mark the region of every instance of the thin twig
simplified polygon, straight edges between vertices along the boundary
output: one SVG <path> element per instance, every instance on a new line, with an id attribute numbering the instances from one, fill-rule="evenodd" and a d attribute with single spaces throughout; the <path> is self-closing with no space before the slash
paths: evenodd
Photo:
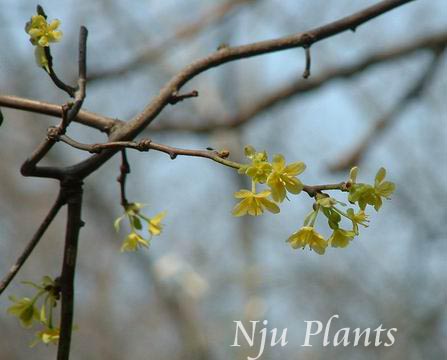
<path id="1" fill-rule="evenodd" d="M 243 164 L 238 163 L 227 159 L 229 152 L 225 150 L 221 151 L 209 150 L 200 150 L 182 149 L 166 145 L 153 142 L 148 139 L 144 139 L 137 142 L 133 141 L 120 141 L 101 144 L 94 144 L 90 145 L 77 142 L 65 135 L 60 137 L 60 141 L 78 149 L 91 152 L 99 152 L 105 149 L 118 149 L 122 150 L 126 148 L 132 149 L 144 152 L 153 149 L 168 154 L 171 159 L 175 159 L 179 156 L 188 156 L 206 158 L 226 166 L 236 169 L 240 169 Z M 345 182 L 335 184 L 317 185 L 304 185 L 303 190 L 310 195 L 308 196 L 314 197 L 318 192 L 329 190 L 335 190 L 348 191 L 348 188 Z M 122 165 L 121 168 L 121 174 L 118 180 L 122 187 L 124 183 L 120 180 L 126 173 L 126 167 Z M 123 188 L 120 193 L 123 194 Z"/>
<path id="2" fill-rule="evenodd" d="M 176 91 L 172 94 L 170 100 L 169 99 L 169 104 L 173 105 L 184 100 L 189 98 L 198 97 L 199 95 L 198 91 L 197 90 L 193 90 L 193 91 L 183 94 L 178 94 L 178 92 Z"/>
<path id="3" fill-rule="evenodd" d="M 294 81 L 281 87 L 243 107 L 241 111 L 236 115 L 220 119 L 201 119 L 201 121 L 195 121 L 184 119 L 176 125 L 168 120 L 170 119 L 161 119 L 149 129 L 152 134 L 155 131 L 183 131 L 201 133 L 208 133 L 216 130 L 225 129 L 234 129 L 240 127 L 264 112 L 284 102 L 293 100 L 298 96 L 319 89 L 334 80 L 341 79 L 350 79 L 354 76 L 360 74 L 374 66 L 381 63 L 396 60 L 419 51 L 427 51 L 436 52 L 443 48 L 447 45 L 447 33 L 445 32 L 416 40 L 402 46 L 395 47 L 369 55 L 356 63 L 344 66 L 334 67 L 317 76 L 314 75 L 305 82 L 300 79 Z"/>
<path id="4" fill-rule="evenodd" d="M 145 109 L 131 120 L 111 133 L 109 141 L 120 141 L 133 139 L 149 125 L 169 103 L 172 93 L 179 90 L 189 81 L 201 73 L 220 65 L 233 61 L 265 54 L 312 44 L 360 25 L 391 10 L 407 3 L 413 0 L 384 0 L 363 10 L 326 25 L 304 32 L 280 38 L 234 47 L 225 48 L 217 51 L 204 58 L 198 60 L 187 66 L 176 75 L 162 88 L 157 96 L 147 105 Z M 71 167 L 71 171 L 85 178 L 100 167 L 118 151 L 110 150 L 93 156 Z"/>
<path id="5" fill-rule="evenodd" d="M 124 149 L 121 151 L 122 159 L 120 167 L 120 174 L 117 179 L 120 185 L 120 190 L 121 204 L 124 208 L 128 205 L 128 201 L 126 195 L 126 183 L 127 175 L 131 172 L 129 163 L 127 159 L 126 150 Z"/>
<path id="6" fill-rule="evenodd" d="M 0 284 L 0 296 L 9 284 L 14 278 L 17 274 L 32 252 L 58 213 L 61 208 L 65 203 L 65 197 L 64 192 L 60 191 L 57 198 L 55 202 L 44 219 L 35 233 L 18 258 L 15 263 L 1 281 Z"/>
<path id="7" fill-rule="evenodd" d="M 310 77 L 311 71 L 311 57 L 310 46 L 304 46 L 305 54 L 305 69 L 302 75 L 303 78 L 306 79 Z"/>
<path id="8" fill-rule="evenodd" d="M 240 169 L 240 164 L 226 159 L 229 154 L 226 150 L 221 151 L 207 150 L 195 150 L 183 149 L 170 146 L 153 142 L 148 139 L 144 139 L 137 142 L 135 141 L 119 141 L 100 144 L 92 144 L 92 145 L 80 143 L 72 139 L 66 135 L 61 135 L 59 140 L 75 148 L 93 153 L 99 153 L 103 150 L 107 150 L 111 149 L 116 150 L 120 150 L 128 148 L 144 152 L 148 151 L 151 149 L 159 151 L 168 154 L 173 161 L 178 155 L 207 158 L 219 163 L 236 169 Z"/>
<path id="9" fill-rule="evenodd" d="M 389 49 L 372 54 L 357 63 L 328 70 L 324 73 L 305 82 L 301 81 L 296 81 L 274 91 L 270 94 L 260 98 L 234 117 L 217 120 L 210 120 L 204 119 L 197 125 L 191 125 L 191 121 L 183 120 L 180 125 L 171 124 L 167 119 L 157 122 L 162 125 L 151 126 L 150 131 L 177 131 L 208 132 L 225 128 L 235 128 L 242 125 L 264 111 L 284 101 L 292 100 L 296 95 L 315 90 L 335 79 L 347 79 L 364 71 L 377 64 L 402 58 L 419 51 L 435 51 L 446 46 L 447 42 L 447 33 L 444 32 L 415 40 L 403 45 L 393 47 Z M 0 106 L 22 110 L 61 118 L 61 105 L 6 95 L 0 95 Z M 97 129 L 106 133 L 121 126 L 123 121 L 81 110 L 74 121 Z"/>

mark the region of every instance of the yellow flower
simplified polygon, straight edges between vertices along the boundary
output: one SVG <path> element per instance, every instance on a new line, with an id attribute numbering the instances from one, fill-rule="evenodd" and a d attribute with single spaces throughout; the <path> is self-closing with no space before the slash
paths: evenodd
<path id="1" fill-rule="evenodd" d="M 160 234 L 162 230 L 163 224 L 162 226 L 161 222 L 166 215 L 166 211 L 164 211 L 151 218 L 148 222 L 148 227 L 150 234 L 156 236 Z"/>
<path id="2" fill-rule="evenodd" d="M 60 24 L 60 20 L 53 20 L 49 25 L 44 16 L 40 15 L 34 15 L 31 19 L 26 25 L 25 30 L 30 36 L 30 40 L 33 45 L 43 47 L 47 47 L 52 42 L 56 42 L 60 40 L 62 36 L 62 32 L 57 30 Z"/>
<path id="3" fill-rule="evenodd" d="M 377 212 L 381 208 L 382 204 L 382 198 L 390 199 L 391 194 L 394 192 L 396 187 L 394 183 L 389 181 L 383 181 L 386 175 L 386 171 L 384 168 L 380 168 L 377 173 L 375 178 L 375 182 L 374 186 L 366 184 L 356 183 L 351 186 L 349 192 L 348 200 L 352 203 L 358 202 L 358 204 L 361 210 L 365 209 L 367 205 L 375 206 L 374 207 Z"/>
<path id="4" fill-rule="evenodd" d="M 357 213 L 354 213 L 354 210 L 351 208 L 347 210 L 347 214 L 348 218 L 352 221 L 353 226 L 353 230 L 357 236 L 359 232 L 358 227 L 359 224 L 365 227 L 368 227 L 368 215 L 363 211 L 365 210 L 361 210 Z"/>
<path id="5" fill-rule="evenodd" d="M 295 177 L 305 170 L 305 164 L 302 162 L 298 162 L 292 163 L 286 166 L 284 157 L 280 154 L 274 156 L 272 164 L 272 170 L 267 179 L 267 185 L 271 188 L 273 201 L 282 202 L 286 196 L 286 189 L 291 193 L 296 194 L 300 193 L 303 187 L 301 181 Z"/>
<path id="6" fill-rule="evenodd" d="M 303 248 L 307 245 L 316 252 L 321 255 L 324 254 L 325 250 L 328 245 L 327 241 L 323 237 L 323 236 L 316 231 L 313 227 L 309 226 L 304 226 L 296 232 L 291 235 L 287 240 L 294 249 Z"/>
<path id="7" fill-rule="evenodd" d="M 135 251 L 140 247 L 149 247 L 149 242 L 138 234 L 134 232 L 131 232 L 125 239 L 121 247 L 121 252 L 129 251 Z"/>
<path id="8" fill-rule="evenodd" d="M 339 247 L 343 248 L 347 246 L 351 240 L 355 237 L 356 233 L 353 231 L 349 231 L 342 229 L 337 229 L 335 230 L 334 230 L 331 236 L 328 241 L 331 246 L 334 247 Z"/>
<path id="9" fill-rule="evenodd" d="M 39 312 L 35 304 L 35 300 L 30 299 L 26 297 L 20 299 L 16 299 L 13 295 L 8 298 L 15 303 L 8 308 L 7 313 L 17 316 L 19 318 L 21 325 L 27 328 L 31 327 L 33 320 L 39 320 Z"/>
<path id="10" fill-rule="evenodd" d="M 59 340 L 60 334 L 60 329 L 58 328 L 49 328 L 49 327 L 36 333 L 36 338 L 37 338 L 31 345 L 31 347 L 34 346 L 40 341 L 46 345 L 51 344 L 57 344 Z"/>
<path id="11" fill-rule="evenodd" d="M 247 214 L 254 216 L 260 215 L 264 212 L 264 208 L 273 213 L 279 213 L 280 211 L 279 207 L 275 203 L 268 199 L 268 196 L 272 193 L 269 191 L 264 191 L 259 193 L 255 193 L 251 191 L 247 190 L 240 190 L 234 194 L 235 198 L 244 199 L 238 203 L 234 208 L 232 212 L 234 216 L 242 216 Z"/>
<path id="12" fill-rule="evenodd" d="M 268 157 L 265 151 L 261 152 L 257 152 L 252 146 L 248 145 L 244 149 L 246 157 L 247 157 L 251 160 L 251 164 L 245 165 L 241 167 L 238 171 L 239 173 L 248 175 L 250 177 L 257 183 L 265 183 L 269 174 L 270 174 L 272 167 L 268 161 Z"/>

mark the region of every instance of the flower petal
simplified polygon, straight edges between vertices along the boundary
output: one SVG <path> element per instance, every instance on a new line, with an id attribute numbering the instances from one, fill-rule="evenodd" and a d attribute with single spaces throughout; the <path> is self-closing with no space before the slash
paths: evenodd
<path id="1" fill-rule="evenodd" d="M 288 174 L 288 175 L 295 176 L 301 174 L 306 168 L 306 164 L 305 166 L 304 162 L 294 162 L 285 167 L 284 172 Z"/>
<path id="2" fill-rule="evenodd" d="M 279 213 L 280 212 L 280 208 L 273 202 L 265 198 L 261 199 L 259 199 L 259 200 L 264 207 L 269 211 L 275 214 Z"/>
<path id="3" fill-rule="evenodd" d="M 250 203 L 250 198 L 246 198 L 238 203 L 233 209 L 232 212 L 233 215 L 238 217 L 247 214 L 249 205 Z"/>

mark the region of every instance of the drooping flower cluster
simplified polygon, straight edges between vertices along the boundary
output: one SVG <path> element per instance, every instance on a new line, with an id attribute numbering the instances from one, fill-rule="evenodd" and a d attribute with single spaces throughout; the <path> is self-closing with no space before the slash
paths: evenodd
<path id="1" fill-rule="evenodd" d="M 395 188 L 394 182 L 384 181 L 386 173 L 385 168 L 380 168 L 376 175 L 374 185 L 365 184 L 356 182 L 358 168 L 354 167 L 350 173 L 348 181 L 339 186 L 338 190 L 349 192 L 348 201 L 352 204 L 357 204 L 360 209 L 349 208 L 345 211 L 341 210 L 340 206 L 347 206 L 319 190 L 311 194 L 315 199 L 313 209 L 305 219 L 303 226 L 291 235 L 287 241 L 295 249 L 308 247 L 319 254 L 324 254 L 327 247 L 344 248 L 359 234 L 359 224 L 367 228 L 369 220 L 365 210 L 367 205 L 373 206 L 377 212 L 382 205 L 382 198 L 389 199 Z M 287 198 L 287 193 L 298 194 L 303 190 L 304 186 L 297 177 L 305 170 L 305 164 L 301 162 L 295 162 L 287 165 L 283 155 L 279 154 L 275 155 L 270 163 L 268 159 L 268 154 L 264 151 L 259 153 L 251 146 L 246 146 L 245 154 L 251 163 L 240 166 L 238 173 L 250 176 L 252 183 L 252 190 L 241 190 L 235 193 L 236 199 L 243 199 L 233 208 L 233 215 L 238 216 L 248 215 L 257 216 L 263 214 L 265 209 L 275 214 L 280 212 L 279 204 Z M 319 213 L 326 217 L 332 233 L 327 240 L 315 230 L 315 222 Z M 256 184 L 266 184 L 269 189 L 256 193 Z M 352 224 L 350 229 L 342 228 L 341 222 L 343 218 Z"/>
<path id="2" fill-rule="evenodd" d="M 143 204 L 135 202 L 136 203 L 129 203 L 123 207 L 125 211 L 123 215 L 115 220 L 114 226 L 116 231 L 119 231 L 121 222 L 124 218 L 128 219 L 131 231 L 125 238 L 121 247 L 121 252 L 128 252 L 135 251 L 141 247 L 149 247 L 152 236 L 157 236 L 161 234 L 163 225 L 161 223 L 166 214 L 165 211 L 158 214 L 151 218 L 148 217 L 140 211 L 144 206 Z M 146 222 L 149 238 L 146 238 L 138 233 L 143 227 L 142 222 Z"/>
<path id="3" fill-rule="evenodd" d="M 49 64 L 47 56 L 44 49 L 49 46 L 50 43 L 58 42 L 62 37 L 62 32 L 58 28 L 60 24 L 60 21 L 56 19 L 48 23 L 44 14 L 38 14 L 32 16 L 30 20 L 25 27 L 25 31 L 30 35 L 30 41 L 35 47 L 35 56 L 37 64 L 48 72 L 49 72 Z"/>
<path id="4" fill-rule="evenodd" d="M 349 202 L 353 204 L 357 203 L 359 209 L 356 213 L 353 208 L 348 208 L 346 212 L 340 209 L 337 205 L 347 206 L 324 193 L 317 193 L 315 197 L 316 201 L 311 212 L 306 218 L 304 222 L 303 227 L 289 237 L 288 241 L 293 248 L 304 248 L 307 246 L 319 254 L 324 254 L 326 248 L 329 246 L 337 248 L 345 248 L 359 233 L 359 224 L 367 228 L 369 220 L 365 211 L 366 205 L 371 205 L 378 211 L 382 204 L 382 198 L 389 198 L 395 189 L 394 183 L 384 180 L 386 173 L 385 168 L 380 168 L 376 175 L 374 186 L 361 183 L 356 183 L 358 168 L 354 167 L 350 172 L 350 176 L 345 186 L 349 194 L 348 198 Z M 320 212 L 327 218 L 328 224 L 333 233 L 327 240 L 314 229 L 315 220 Z M 345 229 L 341 228 L 342 216 L 352 224 L 352 229 Z"/>
<path id="5" fill-rule="evenodd" d="M 57 344 L 59 337 L 59 328 L 53 325 L 53 312 L 57 305 L 60 298 L 60 286 L 57 281 L 48 276 L 44 276 L 40 283 L 24 282 L 23 283 L 31 286 L 36 289 L 36 294 L 31 298 L 25 297 L 17 299 L 14 295 L 8 298 L 14 303 L 7 310 L 8 313 L 17 317 L 24 328 L 31 328 L 36 322 L 41 328 L 36 334 L 36 338 L 30 346 L 33 346 L 40 342 L 47 344 Z M 40 301 L 40 306 L 37 305 Z"/>

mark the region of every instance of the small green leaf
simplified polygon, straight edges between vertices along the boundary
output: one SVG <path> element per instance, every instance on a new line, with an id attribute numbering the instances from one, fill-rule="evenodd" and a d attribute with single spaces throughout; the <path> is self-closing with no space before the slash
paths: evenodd
<path id="1" fill-rule="evenodd" d="M 330 220 L 328 222 L 329 227 L 333 230 L 337 230 L 339 227 L 338 223 L 336 222 L 334 222 Z"/>
<path id="2" fill-rule="evenodd" d="M 140 220 L 137 216 L 133 216 L 131 217 L 133 225 L 137 230 L 141 230 L 142 229 L 142 225 Z"/>

